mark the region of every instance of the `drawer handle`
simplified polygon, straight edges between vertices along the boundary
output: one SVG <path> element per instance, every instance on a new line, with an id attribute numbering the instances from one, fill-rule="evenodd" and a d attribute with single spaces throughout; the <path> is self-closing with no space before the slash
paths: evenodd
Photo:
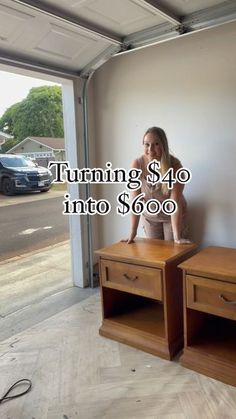
<path id="1" fill-rule="evenodd" d="M 138 279 L 138 276 L 131 277 L 127 274 L 126 273 L 122 275 L 126 278 L 125 279 L 132 281 L 134 281 Z"/>
<path id="2" fill-rule="evenodd" d="M 232 301 L 228 300 L 225 296 L 224 298 L 224 295 L 220 294 L 219 297 L 221 299 L 227 304 L 229 304 L 236 305 L 236 301 Z"/>

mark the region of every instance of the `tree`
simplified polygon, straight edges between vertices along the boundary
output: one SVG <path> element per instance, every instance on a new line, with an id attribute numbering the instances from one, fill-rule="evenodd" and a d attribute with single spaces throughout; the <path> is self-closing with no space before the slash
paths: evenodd
<path id="1" fill-rule="evenodd" d="M 13 105 L 5 111 L 0 120 L 0 129 L 9 134 L 14 135 L 14 140 L 8 140 L 2 147 L 2 151 L 6 151 L 14 145 L 18 143 L 28 136 L 49 137 L 64 137 L 63 126 L 63 116 L 62 105 L 61 88 L 58 86 L 42 86 L 40 87 L 32 88 L 26 98 L 20 102 Z"/>

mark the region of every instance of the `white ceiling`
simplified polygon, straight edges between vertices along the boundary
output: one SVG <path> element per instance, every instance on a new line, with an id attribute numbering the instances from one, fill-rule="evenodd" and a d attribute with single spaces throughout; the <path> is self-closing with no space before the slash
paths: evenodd
<path id="1" fill-rule="evenodd" d="M 231 21 L 236 19 L 236 0 L 225 1 L 219 0 L 59 0 L 46 0 L 42 1 L 26 0 L 1 0 L 0 9 L 0 63 L 23 63 L 83 76 L 87 76 L 113 55 L 122 51 L 153 44 L 171 38 L 181 36 L 185 33 Z"/>

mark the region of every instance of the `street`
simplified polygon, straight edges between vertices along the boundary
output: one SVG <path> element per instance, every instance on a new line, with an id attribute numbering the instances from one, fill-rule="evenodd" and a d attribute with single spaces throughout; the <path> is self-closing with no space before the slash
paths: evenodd
<path id="1" fill-rule="evenodd" d="M 30 251 L 42 248 L 51 244 L 56 244 L 69 238 L 69 221 L 68 216 L 62 215 L 63 204 L 62 206 L 63 195 L 55 197 L 51 197 L 39 194 L 41 199 L 36 199 L 31 195 L 31 201 L 12 205 L 2 206 L 0 208 L 0 260 L 4 260 L 14 256 L 17 256 Z M 19 197 L 14 198 L 15 200 Z"/>

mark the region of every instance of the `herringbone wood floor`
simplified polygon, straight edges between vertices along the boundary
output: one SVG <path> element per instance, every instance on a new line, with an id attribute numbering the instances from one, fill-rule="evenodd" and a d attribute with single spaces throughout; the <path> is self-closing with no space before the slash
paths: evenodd
<path id="1" fill-rule="evenodd" d="M 98 331 L 101 321 L 100 296 L 96 294 L 13 337 L 0 343 L 0 396 L 12 383 L 21 378 L 31 378 L 34 387 L 30 393 L 20 398 L 0 405 L 0 419 L 7 419 L 106 419 L 161 419 L 236 419 L 236 389 L 181 367 L 178 361 L 170 362 L 99 336 Z"/>

